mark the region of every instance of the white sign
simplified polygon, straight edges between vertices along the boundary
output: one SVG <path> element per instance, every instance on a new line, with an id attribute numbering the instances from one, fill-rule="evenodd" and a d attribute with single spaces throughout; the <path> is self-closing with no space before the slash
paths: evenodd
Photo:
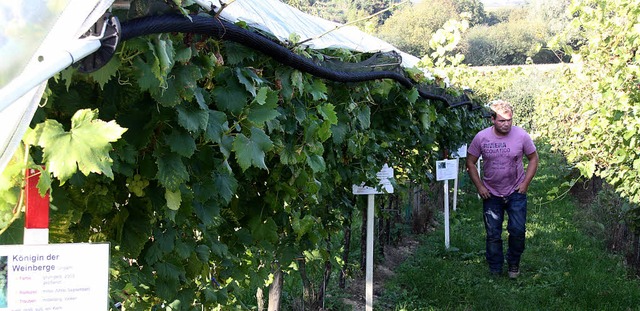
<path id="1" fill-rule="evenodd" d="M 467 156 L 467 144 L 463 144 L 458 150 L 453 153 L 453 157 L 462 158 L 466 158 Z"/>
<path id="2" fill-rule="evenodd" d="M 390 179 L 394 177 L 394 170 L 385 163 L 383 167 L 376 175 L 379 181 L 379 185 L 381 185 L 384 190 L 378 191 L 376 187 L 367 186 L 363 183 L 360 185 L 352 185 L 352 190 L 353 194 L 357 195 L 380 194 L 389 193 L 393 193 L 394 191 L 393 187 L 390 181 Z"/>
<path id="3" fill-rule="evenodd" d="M 5 308 L 16 311 L 37 310 L 47 311 L 52 310 L 108 310 L 109 252 L 109 244 L 104 243 L 96 244 L 81 243 L 77 244 L 8 245 L 0 245 L 0 309 Z"/>
<path id="4" fill-rule="evenodd" d="M 458 165 L 459 159 L 454 159 L 450 160 L 444 160 L 436 161 L 436 181 L 449 180 L 453 180 L 457 178 L 458 172 Z"/>
<path id="5" fill-rule="evenodd" d="M 353 194 L 360 195 L 368 195 L 367 212 L 367 219 L 366 250 L 365 297 L 366 311 L 373 311 L 373 256 L 374 216 L 375 211 L 374 204 L 374 200 L 375 194 L 393 193 L 393 187 L 389 179 L 394 178 L 394 171 L 385 163 L 383 167 L 376 175 L 379 180 L 379 184 L 384 191 L 379 191 L 373 187 L 365 186 L 363 182 L 360 186 L 356 185 L 352 185 Z"/>

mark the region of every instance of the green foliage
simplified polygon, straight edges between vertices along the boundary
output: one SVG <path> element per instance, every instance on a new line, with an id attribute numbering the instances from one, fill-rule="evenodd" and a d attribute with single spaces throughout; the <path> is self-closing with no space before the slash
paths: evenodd
<path id="1" fill-rule="evenodd" d="M 458 16 L 457 11 L 453 0 L 440 0 L 435 3 L 432 1 L 423 1 L 419 3 L 407 5 L 387 19 L 383 25 L 379 27 L 377 34 L 381 39 L 389 42 L 401 50 L 413 55 L 420 56 L 425 55 L 430 51 L 429 44 L 429 38 L 449 20 Z"/>
<path id="2" fill-rule="evenodd" d="M 461 43 L 461 51 L 465 56 L 465 63 L 471 65 L 509 65 L 522 64 L 526 63 L 527 59 L 536 55 L 539 51 L 539 47 L 543 45 L 547 39 L 545 35 L 547 26 L 544 21 L 519 20 L 506 23 L 502 23 L 492 26 L 477 26 L 469 30 L 466 34 L 463 45 Z"/>
<path id="3" fill-rule="evenodd" d="M 568 21 L 568 15 L 564 13 L 570 2 L 565 0 L 551 1 L 536 0 L 529 2 L 524 7 L 503 9 L 490 13 L 482 23 L 472 23 L 472 27 L 464 37 L 459 52 L 465 55 L 465 64 L 477 66 L 504 65 L 516 65 L 528 63 L 557 63 L 562 56 L 557 56 L 558 52 L 549 49 L 546 44 L 549 39 L 566 28 Z"/>
<path id="4" fill-rule="evenodd" d="M 426 56 L 422 58 L 422 62 L 438 68 L 443 68 L 448 66 L 455 67 L 461 64 L 465 56 L 461 54 L 456 54 L 452 55 L 460 42 L 462 34 L 469 28 L 468 21 L 464 20 L 461 22 L 454 20 L 449 20 L 434 34 L 429 42 L 429 47 L 434 51 L 430 54 L 430 58 Z M 464 17 L 469 15 L 463 14 Z"/>
<path id="5" fill-rule="evenodd" d="M 472 27 L 476 25 L 486 23 L 487 15 L 484 9 L 484 6 L 482 2 L 478 0 L 456 0 L 455 3 L 456 8 L 456 12 L 460 14 L 465 13 L 469 15 L 469 23 Z"/>
<path id="6" fill-rule="evenodd" d="M 557 86 L 555 78 L 557 72 L 565 69 L 566 65 L 558 65 L 497 67 L 460 67 L 453 75 L 452 81 L 457 84 L 465 85 L 474 90 L 477 96 L 488 100 L 501 99 L 509 101 L 514 109 L 514 124 L 522 127 L 535 134 L 539 126 L 538 121 L 538 102 L 542 94 L 549 89 Z"/>
<path id="7" fill-rule="evenodd" d="M 461 109 L 451 110 L 442 103 L 421 99 L 415 90 L 386 79 L 352 84 L 326 81 L 284 66 L 269 57 L 231 42 L 213 40 L 205 36 L 170 33 L 130 39 L 119 46 L 114 63 L 89 76 L 67 69 L 60 78 L 49 82 L 50 96 L 34 118 L 31 132 L 25 139 L 31 151 L 9 167 L 3 185 L 0 225 L 15 214 L 6 212 L 17 206 L 23 162 L 32 167 L 45 166 L 43 190 L 49 190 L 56 209 L 51 211 L 52 242 L 110 241 L 112 248 L 110 299 L 121 302 L 126 309 L 144 310 L 164 308 L 175 310 L 252 308 L 256 302 L 244 300 L 257 288 L 269 285 L 272 263 L 278 261 L 286 275 L 295 271 L 294 259 L 305 254 L 314 265 L 338 264 L 339 237 L 355 206 L 351 185 L 360 183 L 377 184 L 376 174 L 385 162 L 399 170 L 403 178 L 427 185 L 440 150 L 454 148 L 467 141 L 483 124 L 477 113 Z M 353 52 L 325 50 L 326 55 L 347 61 L 358 58 Z M 452 87 L 447 92 L 461 92 Z"/>
<path id="8" fill-rule="evenodd" d="M 613 186 L 624 197 L 636 204 L 640 202 L 640 185 L 638 178 L 638 171 L 640 164 L 636 138 L 640 129 L 640 123 L 635 111 L 639 101 L 638 76 L 640 76 L 636 46 L 640 42 L 636 20 L 640 14 L 636 1 L 619 1 L 580 1 L 573 4 L 571 8 L 572 15 L 576 16 L 565 35 L 569 36 L 578 31 L 585 40 L 578 51 L 573 51 L 573 62 L 579 65 L 563 72 L 557 78 L 556 87 L 546 91 L 540 101 L 541 106 L 540 113 L 545 112 L 544 116 L 538 115 L 542 133 L 550 138 L 553 144 L 566 153 L 568 160 L 576 165 L 585 177 L 600 176 Z M 551 131 L 551 126 L 560 123 L 564 124 L 560 129 Z M 555 42 L 566 42 L 566 40 L 559 40 Z"/>
<path id="9" fill-rule="evenodd" d="M 375 15 L 373 19 L 364 24 L 356 24 L 359 26 L 364 26 L 371 22 L 374 27 L 380 24 L 392 14 L 388 10 L 380 14 L 376 14 L 390 8 L 396 1 L 392 0 L 319 0 L 315 1 L 307 0 L 285 0 L 284 2 L 306 13 L 336 22 L 345 24 L 371 16 Z"/>
<path id="10" fill-rule="evenodd" d="M 92 173 L 103 173 L 108 177 L 113 178 L 111 167 L 112 160 L 109 155 L 111 149 L 111 143 L 119 139 L 126 130 L 114 122 L 105 122 L 97 119 L 97 110 L 84 109 L 76 112 L 71 119 L 71 127 L 70 131 L 65 131 L 62 124 L 54 120 L 48 120 L 36 126 L 32 133 L 28 133 L 25 142 L 30 145 L 42 147 L 43 153 L 43 162 L 47 163 L 47 172 L 51 172 L 63 184 L 75 174 L 78 169 L 85 175 Z"/>

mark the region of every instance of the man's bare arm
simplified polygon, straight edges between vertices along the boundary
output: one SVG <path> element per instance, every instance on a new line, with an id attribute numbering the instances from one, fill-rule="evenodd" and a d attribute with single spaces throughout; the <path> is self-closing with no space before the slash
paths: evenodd
<path id="1" fill-rule="evenodd" d="M 538 166 L 539 160 L 539 156 L 535 150 L 532 154 L 527 155 L 528 161 L 527 169 L 526 169 L 524 181 L 518 186 L 517 191 L 520 193 L 526 193 L 531 182 L 536 173 Z"/>
<path id="2" fill-rule="evenodd" d="M 490 198 L 490 193 L 488 189 L 484 185 L 480 177 L 477 169 L 476 164 L 479 158 L 471 154 L 467 154 L 466 163 L 466 167 L 471 180 L 476 187 L 481 198 L 486 199 Z"/>

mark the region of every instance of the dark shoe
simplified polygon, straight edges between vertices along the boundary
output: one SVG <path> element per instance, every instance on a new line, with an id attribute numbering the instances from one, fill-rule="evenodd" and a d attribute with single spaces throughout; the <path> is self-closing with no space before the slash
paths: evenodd
<path id="1" fill-rule="evenodd" d="M 519 265 L 509 265 L 508 272 L 508 274 L 509 278 L 514 279 L 518 277 L 520 273 L 519 269 Z"/>
<path id="2" fill-rule="evenodd" d="M 490 271 L 489 273 L 490 277 L 495 278 L 497 278 L 501 276 L 502 275 L 502 271 Z"/>

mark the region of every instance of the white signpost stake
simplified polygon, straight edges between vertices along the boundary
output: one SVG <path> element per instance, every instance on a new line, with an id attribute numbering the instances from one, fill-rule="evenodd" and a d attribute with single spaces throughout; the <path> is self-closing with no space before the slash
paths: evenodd
<path id="1" fill-rule="evenodd" d="M 389 179 L 393 178 L 393 169 L 389 167 L 386 163 L 376 177 L 380 180 L 380 184 L 384 190 L 383 191 L 379 191 L 374 187 L 365 186 L 364 184 L 360 185 L 353 185 L 352 190 L 354 195 L 368 195 L 367 214 L 367 227 L 366 250 L 366 311 L 373 311 L 373 260 L 374 214 L 375 210 L 374 199 L 375 194 L 393 193 L 393 187 L 390 182 Z"/>
<path id="2" fill-rule="evenodd" d="M 445 246 L 448 250 L 450 246 L 449 231 L 449 207 L 448 180 L 454 180 L 457 178 L 458 170 L 458 158 L 453 160 L 446 160 L 436 161 L 436 177 L 437 181 L 444 181 L 444 212 L 445 220 L 444 218 L 445 232 Z"/>
<path id="3" fill-rule="evenodd" d="M 449 193 L 448 180 L 444 180 L 444 214 L 445 238 L 444 236 L 445 242 L 445 248 L 448 249 L 450 248 L 450 224 L 449 203 Z"/>
<path id="4" fill-rule="evenodd" d="M 456 174 L 454 181 L 453 203 L 453 210 L 456 211 L 457 205 L 458 183 L 459 185 L 459 174 Z M 455 156 L 458 161 L 458 168 L 459 166 L 459 159 L 461 158 L 465 158 L 467 153 L 467 146 L 466 144 L 462 146 L 456 151 Z"/>
<path id="5" fill-rule="evenodd" d="M 459 181 L 458 176 L 457 174 L 454 180 L 454 184 L 453 199 L 453 211 L 456 211 L 457 207 L 457 201 L 458 185 Z M 457 158 L 458 162 L 458 167 L 459 165 L 459 158 Z"/>

